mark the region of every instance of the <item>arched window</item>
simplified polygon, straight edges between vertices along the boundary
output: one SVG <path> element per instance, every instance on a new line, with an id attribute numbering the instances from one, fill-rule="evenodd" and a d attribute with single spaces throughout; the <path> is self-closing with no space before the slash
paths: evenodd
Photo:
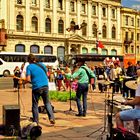
<path id="1" fill-rule="evenodd" d="M 64 24 L 63 20 L 59 20 L 58 23 L 58 33 L 64 33 Z"/>
<path id="2" fill-rule="evenodd" d="M 51 33 L 51 19 L 47 18 L 46 17 L 45 24 L 45 32 L 47 33 Z"/>
<path id="3" fill-rule="evenodd" d="M 73 21 L 71 21 L 70 26 L 71 30 L 75 31 L 74 30 L 75 22 Z"/>
<path id="4" fill-rule="evenodd" d="M 86 48 L 82 48 L 82 54 L 87 53 L 88 53 L 88 49 Z"/>
<path id="5" fill-rule="evenodd" d="M 112 39 L 115 39 L 116 37 L 116 29 L 113 25 L 112 30 Z"/>
<path id="6" fill-rule="evenodd" d="M 96 54 L 98 54 L 98 52 L 97 48 L 92 48 L 91 51 L 91 53 Z"/>
<path id="7" fill-rule="evenodd" d="M 106 49 L 102 49 L 102 55 L 108 55 L 108 50 Z"/>
<path id="8" fill-rule="evenodd" d="M 30 53 L 39 53 L 39 46 L 37 45 L 31 45 L 30 49 Z"/>
<path id="9" fill-rule="evenodd" d="M 82 35 L 85 36 L 87 35 L 87 22 L 86 24 L 84 20 L 81 26 L 82 28 Z"/>
<path id="10" fill-rule="evenodd" d="M 21 15 L 17 15 L 16 20 L 16 27 L 17 31 L 23 31 L 23 16 Z"/>
<path id="11" fill-rule="evenodd" d="M 92 25 L 93 37 L 95 37 L 96 39 L 97 35 L 97 25 L 95 24 Z"/>
<path id="12" fill-rule="evenodd" d="M 36 16 L 33 16 L 32 19 L 32 32 L 38 32 L 38 20 Z"/>
<path id="13" fill-rule="evenodd" d="M 57 55 L 60 60 L 64 59 L 65 53 L 65 48 L 63 46 L 59 46 L 57 49 Z"/>
<path id="14" fill-rule="evenodd" d="M 21 44 L 17 44 L 15 47 L 15 52 L 25 52 L 25 45 Z"/>
<path id="15" fill-rule="evenodd" d="M 111 51 L 111 55 L 117 55 L 117 50 L 113 49 Z"/>
<path id="16" fill-rule="evenodd" d="M 107 37 L 107 30 L 105 25 L 103 25 L 102 30 L 102 37 L 105 38 Z"/>
<path id="17" fill-rule="evenodd" d="M 53 47 L 49 45 L 48 45 L 44 47 L 44 54 L 53 54 Z"/>

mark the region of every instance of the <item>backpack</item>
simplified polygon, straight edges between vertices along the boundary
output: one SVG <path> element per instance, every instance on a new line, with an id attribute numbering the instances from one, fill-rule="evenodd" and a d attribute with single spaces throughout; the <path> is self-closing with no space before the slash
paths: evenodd
<path id="1" fill-rule="evenodd" d="M 90 70 L 84 67 L 80 67 L 85 70 L 87 75 L 88 75 L 89 81 L 90 84 L 92 80 L 93 82 L 94 76 L 94 74 L 93 76 L 92 71 L 88 71 Z"/>
<path id="2" fill-rule="evenodd" d="M 138 136 L 135 134 L 129 131 L 125 128 L 121 127 L 117 127 L 119 128 L 113 128 L 113 140 L 139 140 Z"/>

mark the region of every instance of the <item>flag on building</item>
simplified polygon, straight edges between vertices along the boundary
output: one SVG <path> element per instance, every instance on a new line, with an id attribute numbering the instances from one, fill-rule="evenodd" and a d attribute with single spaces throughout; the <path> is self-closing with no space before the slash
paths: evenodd
<path id="1" fill-rule="evenodd" d="M 102 49 L 103 47 L 104 49 L 104 46 L 101 41 L 97 40 L 96 41 L 96 48 L 98 48 L 98 47 Z"/>

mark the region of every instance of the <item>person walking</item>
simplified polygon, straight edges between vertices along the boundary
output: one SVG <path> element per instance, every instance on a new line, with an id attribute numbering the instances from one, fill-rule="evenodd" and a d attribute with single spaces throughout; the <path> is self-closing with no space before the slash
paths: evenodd
<path id="1" fill-rule="evenodd" d="M 31 82 L 32 86 L 32 110 L 33 118 L 33 122 L 39 123 L 39 119 L 38 106 L 38 102 L 40 98 L 40 96 L 42 97 L 44 105 L 48 115 L 49 120 L 51 124 L 55 124 L 55 120 L 53 112 L 52 107 L 49 100 L 48 86 L 48 82 L 47 71 L 46 66 L 40 62 L 37 63 L 36 60 L 35 56 L 33 54 L 29 54 L 28 56 L 28 60 L 29 64 L 27 67 L 26 72 L 26 81 Z"/>
<path id="2" fill-rule="evenodd" d="M 89 78 L 87 73 L 87 71 L 90 75 L 91 73 L 94 78 L 95 76 L 91 70 L 85 65 L 85 61 L 84 60 L 80 60 L 78 63 L 79 69 L 72 74 L 73 75 L 69 74 L 66 74 L 64 75 L 71 79 L 73 78 L 73 79 L 77 78 L 78 80 L 78 87 L 76 91 L 76 101 L 78 110 L 78 114 L 75 115 L 79 117 L 81 116 L 84 116 L 85 118 L 87 111 L 87 98 L 88 90 Z M 82 108 L 81 101 L 81 97 L 82 95 L 82 100 L 83 106 Z"/>

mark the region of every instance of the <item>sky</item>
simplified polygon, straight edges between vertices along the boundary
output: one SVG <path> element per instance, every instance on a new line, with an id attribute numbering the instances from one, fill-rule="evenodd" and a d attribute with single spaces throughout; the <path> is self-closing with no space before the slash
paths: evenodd
<path id="1" fill-rule="evenodd" d="M 140 0 L 122 0 L 122 4 L 123 6 L 132 8 L 140 10 Z"/>

